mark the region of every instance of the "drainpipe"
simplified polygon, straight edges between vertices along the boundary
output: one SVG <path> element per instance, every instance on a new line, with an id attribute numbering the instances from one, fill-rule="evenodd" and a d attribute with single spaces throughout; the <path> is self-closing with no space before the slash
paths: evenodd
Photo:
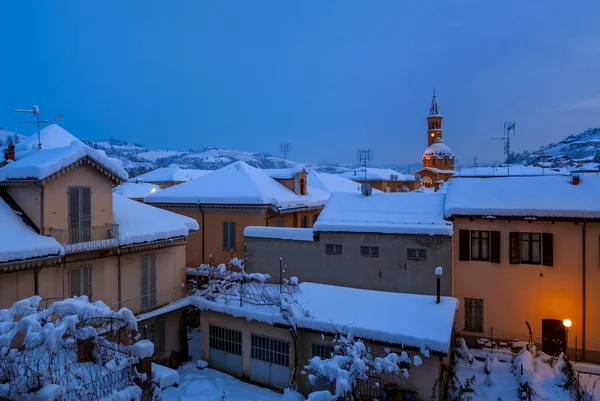
<path id="1" fill-rule="evenodd" d="M 280 216 L 280 212 L 279 209 L 276 209 L 276 214 L 272 216 L 268 217 L 266 217 L 265 226 L 268 226 L 269 220 L 272 218 Z"/>
<path id="2" fill-rule="evenodd" d="M 44 188 L 43 183 L 40 188 L 41 188 L 40 197 L 40 234 L 44 236 L 44 211 L 43 207 L 44 203 Z"/>
<path id="3" fill-rule="evenodd" d="M 585 346 L 586 324 L 586 227 L 587 223 L 584 220 L 582 230 L 582 359 L 585 359 Z"/>
<path id="4" fill-rule="evenodd" d="M 117 259 L 118 265 L 117 263 L 118 273 L 118 298 L 119 308 L 121 307 L 122 295 L 121 271 L 121 253 L 120 249 L 117 249 Z"/>
<path id="5" fill-rule="evenodd" d="M 201 251 L 202 259 L 201 264 L 203 264 L 205 259 L 205 215 L 202 209 L 202 205 L 198 203 L 198 207 L 200 212 L 202 216 L 201 218 L 201 222 L 202 228 L 201 227 L 202 233 L 202 238 Z"/>

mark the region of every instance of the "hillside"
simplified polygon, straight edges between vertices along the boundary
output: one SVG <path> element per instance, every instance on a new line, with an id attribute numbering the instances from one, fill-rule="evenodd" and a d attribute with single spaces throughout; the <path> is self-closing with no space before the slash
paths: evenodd
<path id="1" fill-rule="evenodd" d="M 577 161 L 584 162 L 590 162 L 600 163 L 600 128 L 591 128 L 581 133 L 569 135 L 559 142 L 549 144 L 535 151 L 526 151 L 519 153 L 511 153 L 510 158 L 510 162 L 516 164 L 533 164 L 545 162 L 555 166 L 567 166 L 576 164 Z"/>

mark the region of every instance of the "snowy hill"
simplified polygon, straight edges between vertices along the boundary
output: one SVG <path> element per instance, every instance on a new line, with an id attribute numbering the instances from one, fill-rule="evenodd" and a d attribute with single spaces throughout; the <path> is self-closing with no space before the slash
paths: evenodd
<path id="1" fill-rule="evenodd" d="M 556 165 L 573 164 L 576 160 L 589 161 L 591 162 L 600 151 L 600 128 L 591 128 L 581 133 L 569 135 L 562 140 L 556 143 L 551 143 L 534 152 L 526 151 L 519 153 L 511 153 L 511 163 L 521 163 L 532 164 L 539 163 L 544 161 Z M 570 158 L 574 160 L 565 160 Z"/>
<path id="2" fill-rule="evenodd" d="M 5 146 L 9 144 L 12 140 L 15 144 L 17 144 L 26 139 L 27 137 L 23 135 L 15 133 L 10 131 L 4 130 L 0 127 L 0 146 Z"/>

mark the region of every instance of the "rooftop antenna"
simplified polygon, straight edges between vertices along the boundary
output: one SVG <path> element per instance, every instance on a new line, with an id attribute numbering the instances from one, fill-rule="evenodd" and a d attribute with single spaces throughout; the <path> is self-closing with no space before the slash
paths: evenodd
<path id="1" fill-rule="evenodd" d="M 477 162 L 478 164 L 478 158 L 476 157 L 474 157 L 474 175 L 476 175 L 476 169 L 478 165 Z"/>
<path id="2" fill-rule="evenodd" d="M 510 166 L 511 162 L 510 157 L 510 140 L 511 136 L 515 135 L 515 122 L 509 121 L 504 122 L 504 133 L 503 137 L 496 138 L 492 138 L 492 140 L 504 140 L 504 152 L 506 156 L 507 166 L 507 175 L 510 176 Z"/>
<path id="3" fill-rule="evenodd" d="M 280 146 L 280 150 L 283 154 L 285 164 L 287 167 L 287 156 L 290 151 L 290 144 L 288 143 L 281 143 Z"/>
<path id="4" fill-rule="evenodd" d="M 361 149 L 358 153 L 359 160 L 361 165 L 361 169 L 363 173 L 363 182 L 361 185 L 361 191 L 363 195 L 367 196 L 371 195 L 372 191 L 372 187 L 367 181 L 367 164 L 371 157 L 371 150 L 367 149 Z"/>
<path id="5" fill-rule="evenodd" d="M 13 112 L 22 113 L 28 113 L 32 114 L 36 117 L 36 121 L 32 121 L 20 122 L 22 124 L 28 124 L 32 123 L 37 124 L 38 142 L 37 149 L 41 149 L 42 145 L 41 146 L 40 129 L 40 124 L 44 123 L 49 123 L 52 121 L 48 120 L 40 120 L 40 113 L 39 106 L 35 105 L 30 109 L 14 109 Z"/>

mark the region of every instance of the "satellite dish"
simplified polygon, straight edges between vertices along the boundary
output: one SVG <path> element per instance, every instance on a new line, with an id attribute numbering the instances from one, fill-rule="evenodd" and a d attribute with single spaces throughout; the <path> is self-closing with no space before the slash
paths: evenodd
<path id="1" fill-rule="evenodd" d="M 361 184 L 361 190 L 362 194 L 366 196 L 370 196 L 372 193 L 373 189 L 371 185 L 367 182 L 365 182 Z"/>
<path id="2" fill-rule="evenodd" d="M 416 174 L 415 176 L 415 180 L 418 182 L 422 182 L 422 178 L 420 174 Z"/>

